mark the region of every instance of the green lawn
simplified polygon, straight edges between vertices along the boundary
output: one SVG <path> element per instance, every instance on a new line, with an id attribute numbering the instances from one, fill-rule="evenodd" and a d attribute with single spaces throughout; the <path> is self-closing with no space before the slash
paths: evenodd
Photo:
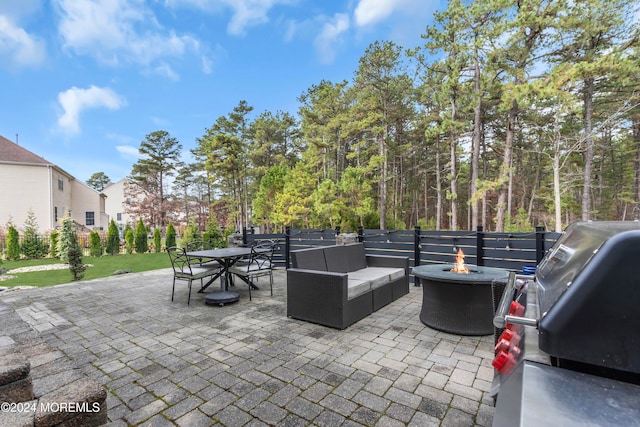
<path id="1" fill-rule="evenodd" d="M 109 256 L 96 257 L 84 256 L 83 263 L 93 265 L 85 270 L 83 280 L 88 280 L 110 276 L 120 270 L 129 270 L 134 273 L 171 267 L 169 256 L 164 252 L 159 253 L 151 253 Z M 72 281 L 72 275 L 68 268 L 60 270 L 54 270 L 14 273 L 10 271 L 6 274 L 17 276 L 12 279 L 0 281 L 0 287 L 29 286 L 35 286 L 40 287 L 68 283 Z M 60 260 L 53 259 L 3 261 L 0 267 L 9 270 L 22 267 L 50 264 L 61 264 Z"/>

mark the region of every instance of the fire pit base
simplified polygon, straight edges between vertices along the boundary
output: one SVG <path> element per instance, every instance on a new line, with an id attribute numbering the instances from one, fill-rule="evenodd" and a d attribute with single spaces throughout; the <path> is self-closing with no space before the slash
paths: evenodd
<path id="1" fill-rule="evenodd" d="M 493 319 L 494 313 L 491 285 L 494 280 L 506 280 L 508 274 L 507 270 L 489 267 L 467 266 L 471 271 L 468 275 L 448 271 L 455 265 L 440 264 L 414 267 L 412 272 L 420 281 L 423 288 L 423 302 L 419 320 L 426 325 L 435 329 L 453 334 L 478 336 L 483 335 L 490 335 L 494 333 Z"/>

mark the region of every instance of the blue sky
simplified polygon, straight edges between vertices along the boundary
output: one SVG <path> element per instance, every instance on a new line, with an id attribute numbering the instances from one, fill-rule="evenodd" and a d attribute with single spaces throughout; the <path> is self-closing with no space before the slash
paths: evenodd
<path id="1" fill-rule="evenodd" d="M 443 10 L 444 0 L 19 0 L 0 0 L 0 134 L 24 147 L 57 165 L 83 182 L 96 172 L 104 172 L 114 182 L 128 175 L 137 159 L 137 149 L 147 134 L 157 130 L 166 130 L 181 143 L 187 153 L 218 117 L 226 115 L 243 99 L 254 108 L 252 118 L 265 111 L 286 111 L 296 115 L 299 104 L 297 98 L 313 85 L 323 81 L 351 81 L 364 51 L 374 40 L 391 40 L 404 47 L 418 47 L 426 26 L 431 24 L 434 10 Z"/>

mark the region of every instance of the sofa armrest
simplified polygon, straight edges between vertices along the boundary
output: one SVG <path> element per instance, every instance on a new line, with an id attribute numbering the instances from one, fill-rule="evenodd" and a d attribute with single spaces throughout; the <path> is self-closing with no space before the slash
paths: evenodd
<path id="1" fill-rule="evenodd" d="M 367 262 L 367 266 L 372 267 L 386 267 L 405 268 L 408 275 L 409 269 L 409 258 L 400 256 L 378 255 L 366 255 Z"/>
<path id="2" fill-rule="evenodd" d="M 288 299 L 301 299 L 318 298 L 323 301 L 333 301 L 338 305 L 347 300 L 348 293 L 348 273 L 343 273 L 331 272 L 293 268 L 287 269 L 287 293 Z"/>
<path id="3" fill-rule="evenodd" d="M 347 300 L 348 292 L 348 275 L 344 273 L 324 272 L 324 271 L 289 268 L 287 272 L 287 316 L 340 329 L 344 329 L 347 325 L 349 312 L 348 308 L 349 304 Z"/>

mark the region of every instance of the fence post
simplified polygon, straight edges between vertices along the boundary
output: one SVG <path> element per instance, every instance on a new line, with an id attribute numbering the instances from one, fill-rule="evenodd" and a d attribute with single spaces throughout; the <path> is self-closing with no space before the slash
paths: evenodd
<path id="1" fill-rule="evenodd" d="M 285 267 L 287 270 L 290 266 L 290 235 L 291 227 L 286 225 L 285 230 Z"/>
<path id="2" fill-rule="evenodd" d="M 359 226 L 357 230 L 357 241 L 360 242 L 364 242 L 364 228 L 361 226 Z"/>
<path id="3" fill-rule="evenodd" d="M 421 262 L 420 239 L 421 241 L 420 236 L 421 230 L 420 226 L 415 226 L 414 231 L 414 266 L 419 266 Z"/>
<path id="4" fill-rule="evenodd" d="M 340 226 L 336 226 L 335 229 L 335 234 L 336 236 L 340 234 Z"/>
<path id="5" fill-rule="evenodd" d="M 536 234 L 536 264 L 540 263 L 544 256 L 545 251 L 544 244 L 544 227 L 540 226 L 535 226 Z"/>
<path id="6" fill-rule="evenodd" d="M 484 234 L 482 226 L 477 226 L 476 239 L 476 266 L 484 266 Z"/>
<path id="7" fill-rule="evenodd" d="M 419 266 L 421 261 L 421 246 L 420 244 L 421 238 L 420 234 L 421 230 L 420 226 L 415 226 L 414 237 L 414 266 Z M 420 280 L 414 276 L 413 278 L 414 282 L 414 286 L 420 287 Z"/>

